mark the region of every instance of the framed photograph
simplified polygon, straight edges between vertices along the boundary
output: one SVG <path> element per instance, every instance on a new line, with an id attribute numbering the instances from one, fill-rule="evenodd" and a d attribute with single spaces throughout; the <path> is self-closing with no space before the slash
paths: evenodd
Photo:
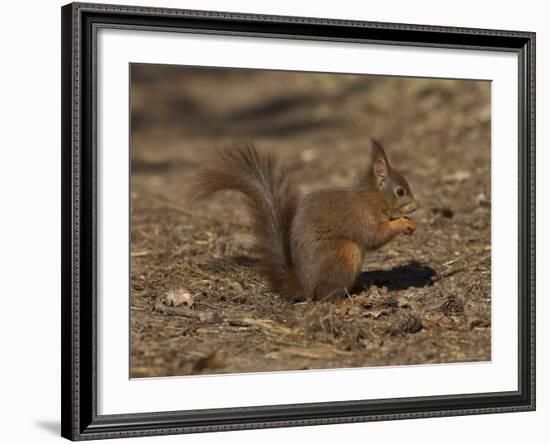
<path id="1" fill-rule="evenodd" d="M 77 440 L 535 410 L 535 34 L 526 32 L 74 3 L 62 7 L 62 436 Z"/>

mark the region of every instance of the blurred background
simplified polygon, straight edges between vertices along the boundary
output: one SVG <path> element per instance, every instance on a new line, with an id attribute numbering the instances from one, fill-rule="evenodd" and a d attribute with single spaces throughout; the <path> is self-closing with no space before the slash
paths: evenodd
<path id="1" fill-rule="evenodd" d="M 185 67 L 134 64 L 131 68 L 131 223 L 132 249 L 131 340 L 132 348 L 131 373 L 133 377 L 152 376 L 490 360 L 490 140 L 491 114 L 490 81 L 422 79 L 378 76 Z M 191 175 L 207 163 L 216 149 L 246 140 L 276 154 L 286 166 L 303 194 L 325 186 L 351 186 L 368 166 L 369 136 L 382 140 L 392 165 L 406 177 L 421 206 L 413 216 L 419 228 L 411 238 L 399 238 L 367 257 L 357 289 L 345 304 L 302 303 L 293 305 L 270 292 L 254 271 L 246 213 L 240 200 L 228 192 L 192 208 L 185 199 L 185 187 Z"/>

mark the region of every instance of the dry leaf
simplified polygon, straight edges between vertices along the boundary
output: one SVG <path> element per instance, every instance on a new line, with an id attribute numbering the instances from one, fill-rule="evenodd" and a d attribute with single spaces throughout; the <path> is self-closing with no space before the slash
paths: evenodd
<path id="1" fill-rule="evenodd" d="M 184 304 L 190 308 L 193 304 L 193 297 L 186 289 L 182 288 L 177 288 L 179 289 L 174 289 L 169 291 L 166 295 L 165 300 L 165 304 L 167 305 L 176 307 Z"/>

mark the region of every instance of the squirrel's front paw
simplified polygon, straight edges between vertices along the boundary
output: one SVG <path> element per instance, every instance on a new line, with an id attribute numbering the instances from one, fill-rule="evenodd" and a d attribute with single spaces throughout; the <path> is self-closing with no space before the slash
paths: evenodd
<path id="1" fill-rule="evenodd" d="M 403 217 L 399 219 L 400 229 L 403 234 L 408 235 L 412 235 L 416 229 L 416 223 L 412 220 L 406 217 Z"/>

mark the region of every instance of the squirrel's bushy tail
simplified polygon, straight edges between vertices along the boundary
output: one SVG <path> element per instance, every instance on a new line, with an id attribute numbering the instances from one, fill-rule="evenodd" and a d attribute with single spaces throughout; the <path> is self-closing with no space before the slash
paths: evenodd
<path id="1" fill-rule="evenodd" d="M 259 270 L 275 290 L 284 294 L 290 292 L 294 293 L 296 284 L 292 265 L 290 239 L 291 224 L 297 207 L 298 197 L 296 191 L 272 155 L 260 152 L 251 143 L 220 151 L 213 164 L 196 175 L 190 189 L 191 196 L 194 200 L 203 199 L 220 190 L 236 190 L 244 194 L 251 218 L 253 232 L 255 239 L 255 250 L 259 259 Z"/>

